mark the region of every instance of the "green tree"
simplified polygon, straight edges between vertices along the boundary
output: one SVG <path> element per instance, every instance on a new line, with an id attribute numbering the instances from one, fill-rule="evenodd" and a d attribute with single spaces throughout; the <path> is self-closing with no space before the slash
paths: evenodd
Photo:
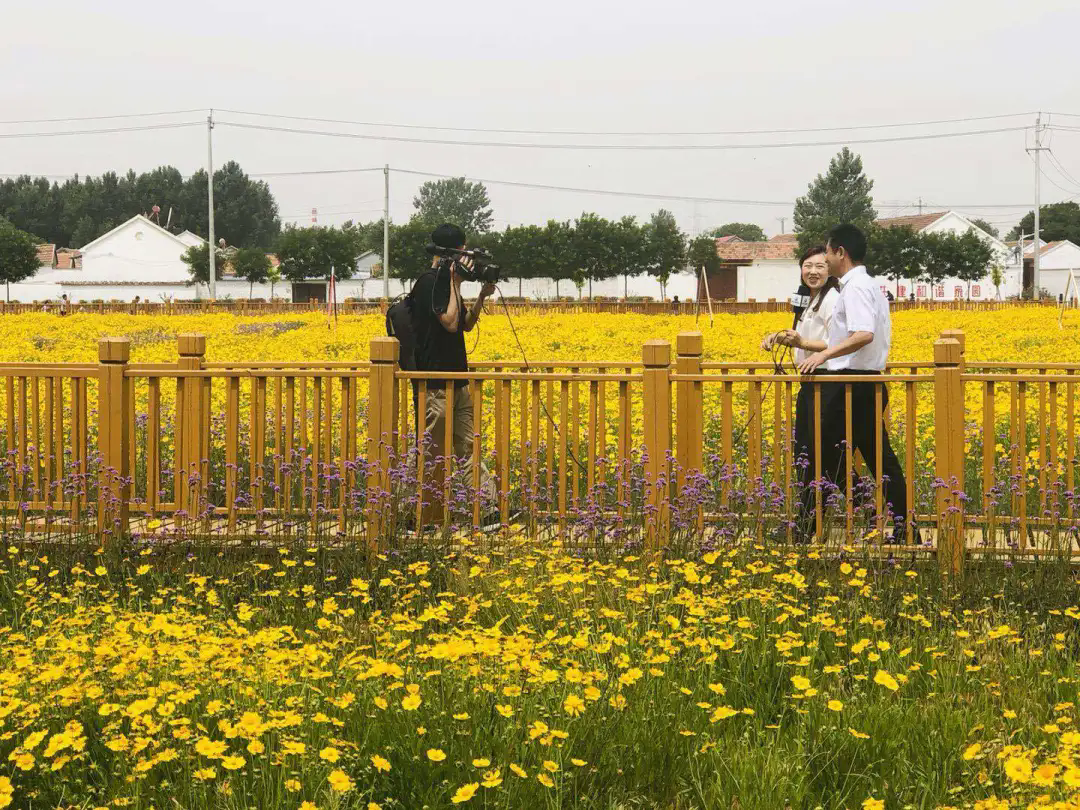
<path id="1" fill-rule="evenodd" d="M 745 241 L 751 242 L 766 241 L 767 237 L 763 229 L 758 225 L 750 223 L 736 223 L 727 224 L 711 230 L 708 234 L 716 238 L 727 236 L 736 236 Z"/>
<path id="2" fill-rule="evenodd" d="M 999 236 L 999 230 L 993 225 L 984 219 L 980 218 L 974 218 L 970 220 L 972 224 L 989 234 L 995 238 Z"/>
<path id="3" fill-rule="evenodd" d="M 233 270 L 237 277 L 245 279 L 249 282 L 249 300 L 252 296 L 254 283 L 264 283 L 268 280 L 271 263 L 270 259 L 265 252 L 257 248 L 239 248 L 231 258 Z"/>
<path id="4" fill-rule="evenodd" d="M 800 252 L 812 245 L 824 242 L 830 229 L 837 224 L 847 223 L 854 224 L 868 231 L 877 217 L 871 194 L 874 183 L 865 176 L 861 157 L 845 147 L 831 160 L 825 176 L 820 174 L 808 187 L 808 194 L 797 199 L 794 210 L 794 226 L 798 236 L 798 243 Z"/>
<path id="5" fill-rule="evenodd" d="M 339 228 L 316 226 L 301 228 L 286 225 L 279 238 L 276 252 L 279 257 L 282 275 L 291 281 L 301 281 L 311 279 L 329 279 L 332 267 L 337 278 L 344 280 L 351 278 L 356 271 L 356 258 L 361 251 L 355 232 Z"/>
<path id="6" fill-rule="evenodd" d="M 270 284 L 271 287 L 270 296 L 272 302 L 274 298 L 274 286 L 282 281 L 282 276 L 280 266 L 271 262 L 268 270 L 266 279 Z"/>
<path id="7" fill-rule="evenodd" d="M 624 282 L 624 297 L 628 297 L 628 280 L 630 276 L 636 276 L 644 272 L 646 260 L 646 230 L 638 224 L 634 216 L 624 216 L 615 224 L 613 233 L 615 248 L 617 272 L 622 273 Z"/>
<path id="8" fill-rule="evenodd" d="M 705 269 L 706 273 L 711 273 L 717 271 L 722 263 L 717 254 L 715 237 L 706 234 L 702 234 L 689 242 L 687 254 L 689 264 L 696 270 Z"/>
<path id="9" fill-rule="evenodd" d="M 1060 202 L 1040 207 L 1040 238 L 1047 241 L 1069 240 L 1080 245 L 1080 204 L 1073 202 Z M 1008 235 L 1008 239 L 1017 240 L 1021 232 L 1030 236 L 1034 230 L 1034 210 L 1027 213 Z"/>
<path id="10" fill-rule="evenodd" d="M 201 170 L 185 179 L 175 167 L 163 166 L 141 174 L 107 172 L 98 177 L 72 177 L 62 183 L 51 183 L 46 179 L 26 176 L 0 181 L 0 216 L 6 216 L 17 227 L 37 233 L 47 241 L 66 246 L 83 246 L 137 214 L 147 215 L 174 233 L 189 229 L 205 239 L 208 215 L 206 173 Z M 277 205 L 266 182 L 251 180 L 234 161 L 214 172 L 216 235 L 224 236 L 229 243 L 241 247 L 270 248 L 281 228 Z M 156 217 L 153 211 L 155 204 L 160 209 Z"/>
<path id="11" fill-rule="evenodd" d="M 492 252 L 497 263 L 504 268 L 507 277 L 518 279 L 518 296 L 523 297 L 523 281 L 543 276 L 544 229 L 533 224 L 525 226 L 509 226 L 501 233 L 488 233 L 485 238 L 495 237 L 485 247 Z"/>
<path id="12" fill-rule="evenodd" d="M 180 258 L 187 266 L 192 279 L 191 284 L 209 284 L 209 248 L 206 242 L 188 248 Z M 226 262 L 226 258 L 219 249 L 215 248 L 214 253 L 215 257 L 216 279 L 222 278 Z"/>
<path id="13" fill-rule="evenodd" d="M 390 225 L 390 276 L 413 281 L 431 267 L 433 257 L 427 250 L 433 226 L 418 216 L 415 216 L 403 225 Z"/>
<path id="14" fill-rule="evenodd" d="M 10 301 L 10 283 L 17 283 L 33 276 L 39 268 L 37 253 L 38 240 L 32 235 L 17 228 L 5 219 L 0 218 L 0 280 L 4 280 L 7 290 L 7 300 Z"/>
<path id="15" fill-rule="evenodd" d="M 661 209 L 652 216 L 646 228 L 646 245 L 647 269 L 650 274 L 657 278 L 661 286 L 661 296 L 666 298 L 666 285 L 672 274 L 685 268 L 687 257 L 687 238 L 678 226 L 673 214 L 665 209 Z"/>
<path id="16" fill-rule="evenodd" d="M 617 225 L 593 213 L 583 213 L 574 224 L 573 248 L 577 258 L 578 282 L 580 296 L 581 282 L 587 281 L 589 286 L 589 297 L 592 298 L 592 281 L 614 277 L 620 272 Z"/>
<path id="17" fill-rule="evenodd" d="M 276 201 L 265 181 L 252 181 L 235 161 L 230 161 L 214 172 L 215 238 L 225 238 L 228 243 L 240 247 L 256 247 L 271 250 L 281 232 L 281 221 Z M 208 208 L 206 173 L 200 169 L 188 179 L 184 186 L 182 197 L 182 216 L 173 229 L 188 229 L 203 238 L 207 238 Z"/>
<path id="18" fill-rule="evenodd" d="M 544 228 L 540 256 L 547 275 L 555 281 L 556 289 L 556 298 L 560 297 L 560 281 L 572 279 L 576 271 L 576 254 L 574 250 L 574 230 L 571 223 L 549 220 Z"/>
<path id="19" fill-rule="evenodd" d="M 957 278 L 967 284 L 967 297 L 970 298 L 970 284 L 986 276 L 996 256 L 993 247 L 971 230 L 959 235 L 951 233 L 940 234 L 940 239 L 934 240 L 934 252 L 929 259 L 942 269 L 941 278 Z"/>
<path id="20" fill-rule="evenodd" d="M 927 262 L 928 243 L 923 235 L 909 227 L 874 227 L 867 232 L 868 242 L 868 252 L 866 264 L 870 273 L 876 276 L 882 276 L 891 280 L 897 285 L 896 295 L 899 295 L 898 282 L 903 279 L 918 279 L 924 275 Z"/>
<path id="21" fill-rule="evenodd" d="M 420 188 L 413 202 L 417 217 L 434 226 L 446 222 L 458 225 L 468 234 L 485 233 L 490 230 L 494 217 L 487 191 L 483 183 L 467 181 L 463 176 L 433 181 L 427 181 Z"/>

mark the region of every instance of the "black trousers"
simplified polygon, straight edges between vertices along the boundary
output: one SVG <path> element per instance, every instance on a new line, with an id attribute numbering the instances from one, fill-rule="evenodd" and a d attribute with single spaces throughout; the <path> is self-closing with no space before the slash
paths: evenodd
<path id="1" fill-rule="evenodd" d="M 847 452 L 856 450 L 860 452 L 872 476 L 876 479 L 877 448 L 875 422 L 875 391 L 882 390 L 882 414 L 888 402 L 888 390 L 884 384 L 869 382 L 850 383 L 852 394 L 852 448 L 846 446 L 846 383 L 840 382 L 819 383 L 821 391 L 821 423 L 817 426 L 814 419 L 814 384 L 803 384 L 796 400 L 795 441 L 797 463 L 804 464 L 801 477 L 803 488 L 797 530 L 799 535 L 806 537 L 813 533 L 815 527 L 816 499 L 814 453 L 815 433 L 821 432 L 821 470 L 823 497 L 828 497 L 827 482 L 833 485 L 843 494 L 847 494 Z M 894 536 L 903 539 L 905 522 L 908 518 L 907 488 L 903 469 L 893 450 L 884 424 L 882 424 L 882 476 L 886 511 L 893 516 Z M 867 375 L 881 372 L 853 370 L 821 372 L 830 375 Z"/>

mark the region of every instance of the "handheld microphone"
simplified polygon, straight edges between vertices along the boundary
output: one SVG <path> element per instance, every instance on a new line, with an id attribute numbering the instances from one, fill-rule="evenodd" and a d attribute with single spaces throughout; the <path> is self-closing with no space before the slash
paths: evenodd
<path id="1" fill-rule="evenodd" d="M 803 313 L 809 305 L 812 297 L 812 289 L 801 283 L 795 295 L 791 296 L 790 301 L 794 314 L 793 329 L 796 327 Z"/>

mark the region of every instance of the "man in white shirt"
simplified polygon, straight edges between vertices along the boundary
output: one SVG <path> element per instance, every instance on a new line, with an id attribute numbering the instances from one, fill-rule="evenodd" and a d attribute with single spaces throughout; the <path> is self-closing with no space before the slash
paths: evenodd
<path id="1" fill-rule="evenodd" d="M 800 374 L 824 373 L 830 375 L 880 375 L 884 371 L 891 343 L 891 322 L 887 300 L 862 263 L 866 254 L 866 236 L 854 225 L 838 225 L 830 232 L 826 254 L 830 275 L 838 279 L 840 291 L 829 328 L 827 348 L 808 357 L 799 366 Z M 841 492 L 846 492 L 846 447 L 845 382 L 821 383 L 822 474 L 838 486 Z M 850 383 L 852 392 L 852 444 L 861 454 L 872 476 L 876 477 L 875 391 L 881 390 L 883 411 L 888 402 L 888 386 L 872 382 Z M 906 542 L 905 522 L 910 518 L 904 472 L 891 446 L 887 432 L 882 424 L 882 447 L 884 498 L 894 523 L 894 542 Z"/>

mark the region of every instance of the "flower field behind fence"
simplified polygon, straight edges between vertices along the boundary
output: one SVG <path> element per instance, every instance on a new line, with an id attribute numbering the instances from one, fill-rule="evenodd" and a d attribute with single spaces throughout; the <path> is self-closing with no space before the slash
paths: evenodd
<path id="1" fill-rule="evenodd" d="M 757 541 L 751 517 L 736 537 L 651 555 L 634 542 L 585 555 L 558 542 L 521 540 L 497 549 L 471 534 L 375 556 L 358 547 L 301 542 L 236 548 L 132 541 L 98 549 L 90 533 L 64 545 L 35 543 L 9 528 L 0 560 L 0 807 L 367 808 L 819 808 L 1003 808 L 1080 806 L 1080 702 L 1077 655 L 1080 608 L 1074 570 L 1056 559 L 980 563 L 958 584 L 943 583 L 933 563 L 871 555 L 865 546 L 825 553 Z M 129 334 L 134 362 L 173 362 L 176 331 L 206 333 L 208 361 L 364 358 L 381 318 L 343 318 L 335 333 L 319 315 L 263 318 L 34 315 L 0 318 L 0 361 L 93 361 L 97 336 Z M 965 329 L 968 360 L 1080 360 L 1080 326 L 1070 312 L 1059 332 L 1055 313 L 901 313 L 894 319 L 895 360 L 925 360 L 942 328 Z M 693 319 L 656 316 L 535 317 L 516 321 L 529 359 L 638 360 L 642 341 L 693 328 Z M 786 315 L 718 317 L 713 330 L 703 321 L 706 360 L 757 360 L 761 333 L 784 326 Z M 483 319 L 477 359 L 517 359 L 517 348 L 502 318 Z"/>

